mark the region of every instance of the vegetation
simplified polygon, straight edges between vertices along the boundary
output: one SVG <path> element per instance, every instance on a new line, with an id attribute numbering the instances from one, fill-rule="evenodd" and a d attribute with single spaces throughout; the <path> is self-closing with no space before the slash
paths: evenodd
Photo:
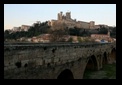
<path id="1" fill-rule="evenodd" d="M 77 37 L 78 42 L 82 42 L 81 37 Z"/>
<path id="2" fill-rule="evenodd" d="M 89 31 L 86 31 L 86 30 L 82 28 L 78 28 L 74 27 L 75 28 L 71 28 L 68 30 L 69 32 L 68 31 L 69 35 L 80 36 L 87 37 L 85 36 L 90 36 L 90 35 Z"/>
<path id="3" fill-rule="evenodd" d="M 102 27 L 104 28 L 100 28 L 98 34 L 107 34 L 108 30 L 109 29 Z"/>
<path id="4" fill-rule="evenodd" d="M 106 76 L 108 76 L 110 78 L 114 78 L 115 80 L 116 76 L 116 64 L 110 64 L 112 65 L 108 64 L 103 66 L 103 70 L 106 70 Z"/>
<path id="5" fill-rule="evenodd" d="M 84 79 L 116 79 L 116 64 L 108 64 L 104 65 L 102 69 L 98 71 L 94 71 L 86 70 L 84 74 Z"/>
<path id="6" fill-rule="evenodd" d="M 72 42 L 74 40 L 70 37 L 68 41 L 68 42 Z"/>
<path id="7" fill-rule="evenodd" d="M 10 33 L 7 29 L 4 33 L 4 40 L 7 39 L 15 39 L 15 40 L 22 37 L 30 37 L 37 36 L 41 34 L 48 33 L 50 26 L 48 26 L 47 21 L 46 22 L 40 23 L 36 23 L 32 26 L 30 28 L 27 32 L 25 31 L 16 32 Z"/>
<path id="8" fill-rule="evenodd" d="M 50 33 L 51 34 L 50 39 L 51 42 L 64 42 L 65 40 L 64 35 L 67 35 L 66 31 L 62 29 L 58 29 L 60 30 L 50 30 L 49 34 Z"/>
<path id="9" fill-rule="evenodd" d="M 40 23 L 36 23 L 32 26 L 30 28 L 28 31 L 12 32 L 13 33 L 9 32 L 11 31 L 5 30 L 4 35 L 4 42 L 6 38 L 7 39 L 13 39 L 15 40 L 22 37 L 27 37 L 27 38 L 31 37 L 30 38 L 34 36 L 37 36 L 41 34 L 49 33 L 54 34 L 50 37 L 54 38 L 54 37 L 56 38 L 51 40 L 53 41 L 59 41 L 58 38 L 61 37 L 63 36 L 61 35 L 70 35 L 75 36 L 88 37 L 93 33 L 103 34 L 107 34 L 108 30 L 108 28 L 102 28 L 94 30 L 93 28 L 93 30 L 89 29 L 77 28 L 78 27 L 70 28 L 66 27 L 66 24 L 62 23 L 58 25 L 56 25 L 52 27 L 48 26 L 48 22 L 46 21 L 47 22 Z M 111 33 L 110 34 L 111 37 L 116 38 L 116 27 L 110 27 L 109 29 Z M 50 28 L 56 29 L 55 31 Z M 78 40 L 81 42 L 81 41 L 79 38 Z M 61 41 L 64 41 L 62 38 Z"/>
<path id="10" fill-rule="evenodd" d="M 116 38 L 116 27 L 112 28 L 110 28 L 111 31 L 110 36 L 114 38 Z"/>

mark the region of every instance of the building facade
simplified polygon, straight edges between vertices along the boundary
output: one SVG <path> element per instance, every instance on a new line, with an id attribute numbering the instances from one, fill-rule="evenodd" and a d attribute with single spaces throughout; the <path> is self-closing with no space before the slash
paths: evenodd
<path id="1" fill-rule="evenodd" d="M 91 34 L 91 38 L 95 40 L 96 41 L 101 42 L 99 41 L 104 40 L 108 42 L 114 42 L 115 41 L 113 37 L 112 39 L 110 36 L 110 32 L 109 30 L 107 34 Z"/>
<path id="2" fill-rule="evenodd" d="M 29 25 L 23 25 L 20 27 L 13 27 L 12 31 L 14 32 L 21 31 L 28 31 L 30 27 Z"/>
<path id="3" fill-rule="evenodd" d="M 21 28 L 22 31 L 29 31 L 27 30 L 31 27 L 27 25 L 22 25 Z"/>
<path id="4" fill-rule="evenodd" d="M 101 25 L 95 25 L 95 21 L 86 22 L 82 21 L 76 21 L 76 19 L 72 19 L 71 16 L 71 12 L 66 12 L 66 13 L 64 16 L 63 14 L 62 10 L 61 12 L 57 14 L 57 20 L 54 20 L 48 21 L 48 25 L 51 26 L 52 26 L 52 29 L 56 24 L 63 23 L 69 28 L 74 28 L 74 27 L 88 29 L 97 29 L 103 27 L 108 27 L 108 26 L 103 24 Z"/>

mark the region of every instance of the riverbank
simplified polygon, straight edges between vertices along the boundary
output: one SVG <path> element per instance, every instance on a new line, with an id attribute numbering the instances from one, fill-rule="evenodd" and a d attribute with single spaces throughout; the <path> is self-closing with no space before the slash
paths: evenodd
<path id="1" fill-rule="evenodd" d="M 89 70 L 85 71 L 84 75 L 84 79 L 116 79 L 116 64 L 107 64 L 102 66 L 104 67 L 98 71 L 87 71 Z"/>

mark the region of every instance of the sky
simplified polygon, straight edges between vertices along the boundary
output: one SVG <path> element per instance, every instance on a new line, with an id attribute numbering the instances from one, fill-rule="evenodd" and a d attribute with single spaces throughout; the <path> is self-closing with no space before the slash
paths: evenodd
<path id="1" fill-rule="evenodd" d="M 116 4 L 4 4 L 4 30 L 8 29 L 12 29 L 14 27 L 18 27 L 22 25 L 28 25 L 33 26 L 31 25 L 37 21 L 46 22 L 44 21 L 53 20 L 51 19 L 57 20 L 57 14 L 61 11 L 62 11 L 64 15 L 67 11 L 70 11 L 71 13 L 71 17 L 72 19 L 76 19 L 78 21 L 84 21 L 86 22 L 95 21 L 95 25 L 100 24 L 105 24 L 109 26 L 116 26 Z"/>

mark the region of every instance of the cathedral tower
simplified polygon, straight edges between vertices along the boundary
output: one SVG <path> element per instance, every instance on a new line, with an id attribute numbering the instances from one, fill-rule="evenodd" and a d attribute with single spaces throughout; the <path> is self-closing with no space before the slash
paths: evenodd
<path id="1" fill-rule="evenodd" d="M 66 19 L 71 19 L 71 12 L 66 12 Z"/>
<path id="2" fill-rule="evenodd" d="M 61 13 L 58 13 L 57 19 L 60 20 L 62 20 L 62 16 L 63 12 L 59 12 Z"/>
<path id="3" fill-rule="evenodd" d="M 94 21 L 90 21 L 90 29 L 93 29 L 95 25 L 95 22 Z"/>

